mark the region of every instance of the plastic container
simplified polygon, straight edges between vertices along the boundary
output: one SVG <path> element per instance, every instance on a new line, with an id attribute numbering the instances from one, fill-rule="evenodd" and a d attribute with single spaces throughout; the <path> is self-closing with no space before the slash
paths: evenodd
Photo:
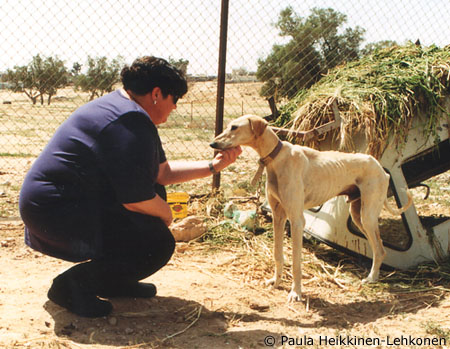
<path id="1" fill-rule="evenodd" d="M 167 193 L 167 202 L 171 208 L 172 214 L 174 218 L 184 218 L 187 216 L 188 212 L 188 208 L 187 203 L 189 199 L 190 198 L 188 193 L 184 192 L 175 192 L 173 193 Z"/>

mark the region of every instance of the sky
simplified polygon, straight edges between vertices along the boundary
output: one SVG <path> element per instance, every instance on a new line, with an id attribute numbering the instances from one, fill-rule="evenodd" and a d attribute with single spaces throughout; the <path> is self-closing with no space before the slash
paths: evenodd
<path id="1" fill-rule="evenodd" d="M 70 68 L 74 62 L 85 63 L 88 55 L 95 57 L 105 56 L 111 59 L 121 55 L 127 64 L 137 57 L 150 54 L 166 58 L 189 60 L 188 73 L 216 75 L 218 63 L 219 33 L 221 0 L 100 0 L 0 0 L 0 71 L 29 63 L 34 55 L 57 56 L 66 62 L 66 66 Z M 307 17 L 313 7 L 333 9 L 347 15 L 346 27 L 359 26 L 366 29 L 365 43 L 383 40 L 394 40 L 400 43 L 410 40 L 420 39 L 423 45 L 435 44 L 439 46 L 450 44 L 450 0 L 290 0 L 229 0 L 227 71 L 243 67 L 250 71 L 256 71 L 258 59 L 266 57 L 274 43 L 284 42 L 273 25 L 282 9 L 291 5 L 299 16 Z"/>

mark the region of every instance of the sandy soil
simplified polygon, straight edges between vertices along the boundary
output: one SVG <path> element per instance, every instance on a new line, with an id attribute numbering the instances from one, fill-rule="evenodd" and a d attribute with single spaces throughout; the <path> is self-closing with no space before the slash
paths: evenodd
<path id="1" fill-rule="evenodd" d="M 290 282 L 288 269 L 281 289 L 265 288 L 262 278 L 254 277 L 269 272 L 253 273 L 259 266 L 256 259 L 253 266 L 242 251 L 237 253 L 230 248 L 210 249 L 200 242 L 192 244 L 179 243 L 175 254 L 167 266 L 147 280 L 157 284 L 158 294 L 154 299 L 113 299 L 114 312 L 106 318 L 87 319 L 76 316 L 54 304 L 45 297 L 54 276 L 68 268 L 72 264 L 45 256 L 26 247 L 23 243 L 23 224 L 19 221 L 0 221 L 0 347 L 59 348 L 261 348 L 270 346 L 287 348 L 302 347 L 367 347 L 368 340 L 381 341 L 374 347 L 406 347 L 407 341 L 436 340 L 440 345 L 421 345 L 417 348 L 450 346 L 450 282 L 447 274 L 437 267 L 428 268 L 429 281 L 419 287 L 403 275 L 386 271 L 382 272 L 383 283 L 363 287 L 359 280 L 367 271 L 367 266 L 354 259 L 322 246 L 306 245 L 304 253 L 305 267 L 302 302 L 287 304 L 286 300 Z M 418 273 L 414 274 L 420 280 L 424 275 Z"/>

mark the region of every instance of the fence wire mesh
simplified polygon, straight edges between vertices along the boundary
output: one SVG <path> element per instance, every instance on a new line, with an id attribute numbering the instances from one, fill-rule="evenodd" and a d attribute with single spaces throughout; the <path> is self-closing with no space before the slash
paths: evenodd
<path id="1" fill-rule="evenodd" d="M 221 2 L 200 0 L 147 1 L 135 0 L 128 1 L 2 0 L 0 8 L 0 44 L 2 51 L 0 58 L 0 195 L 5 204 L 0 206 L 0 217 L 16 215 L 17 197 L 24 174 L 57 128 L 75 109 L 92 99 L 119 87 L 118 74 L 122 66 L 143 55 L 153 55 L 165 58 L 185 69 L 189 80 L 189 93 L 178 102 L 177 109 L 160 129 L 166 152 L 171 159 L 186 158 L 198 159 L 213 156 L 208 144 L 214 134 L 215 124 Z M 274 96 L 280 105 L 301 89 L 309 87 L 331 68 L 347 60 L 356 59 L 376 47 L 419 40 L 422 45 L 446 46 L 450 35 L 450 3 L 446 1 L 356 0 L 261 1 L 229 0 L 226 65 L 227 71 L 224 106 L 224 121 L 248 113 L 263 115 L 271 114 L 266 97 Z"/>

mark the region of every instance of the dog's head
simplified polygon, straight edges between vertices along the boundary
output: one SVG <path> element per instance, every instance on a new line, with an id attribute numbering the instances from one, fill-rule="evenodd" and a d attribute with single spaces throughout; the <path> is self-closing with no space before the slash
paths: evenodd
<path id="1" fill-rule="evenodd" d="M 226 129 L 219 135 L 218 135 L 210 145 L 213 148 L 222 150 L 242 145 L 252 146 L 256 139 L 263 134 L 268 124 L 263 118 L 252 115 L 245 115 L 238 118 L 229 123 Z"/>

